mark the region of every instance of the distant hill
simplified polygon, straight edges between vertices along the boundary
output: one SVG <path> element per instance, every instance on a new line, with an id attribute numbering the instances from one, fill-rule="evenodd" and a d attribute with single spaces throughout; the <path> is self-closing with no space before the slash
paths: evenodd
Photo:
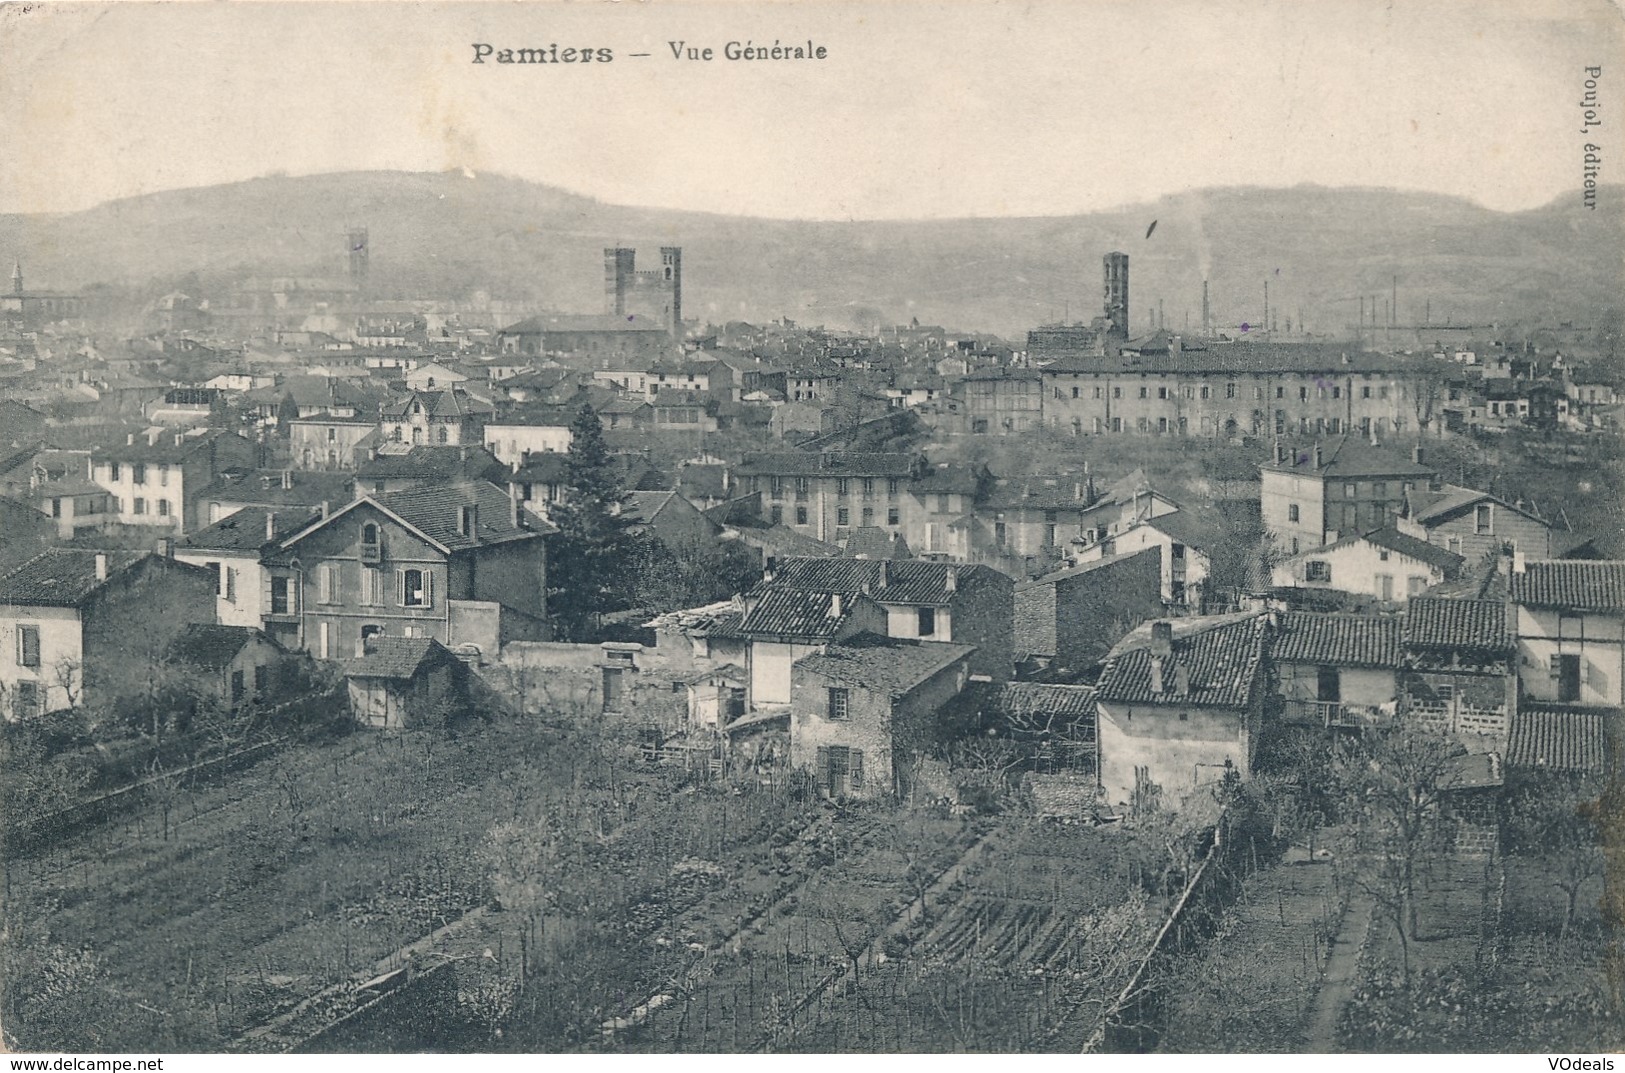
<path id="1" fill-rule="evenodd" d="M 1398 275 L 1400 322 L 1420 320 L 1427 304 L 1434 322 L 1503 323 L 1551 318 L 1590 324 L 1625 295 L 1623 187 L 1604 187 L 1597 211 L 1584 211 L 1577 194 L 1531 212 L 1500 213 L 1442 195 L 1365 188 L 1225 188 L 1192 192 L 1122 209 L 1063 217 L 870 222 L 797 222 L 616 206 L 523 180 L 455 173 L 347 173 L 277 178 L 138 196 L 72 214 L 0 215 L 0 255 L 22 258 L 30 285 L 63 289 L 106 283 L 153 287 L 196 273 L 205 292 L 241 275 L 341 275 L 347 225 L 369 227 L 374 284 L 389 295 L 464 295 L 479 290 L 565 312 L 602 310 L 602 247 L 635 244 L 652 260 L 658 245 L 683 245 L 685 314 L 715 320 L 785 317 L 840 326 L 919 322 L 1016 334 L 1037 323 L 1094 316 L 1100 307 L 1100 256 L 1115 248 L 1130 253 L 1132 327 L 1141 331 L 1160 298 L 1169 329 L 1199 324 L 1202 279 L 1209 278 L 1214 319 L 1221 324 L 1260 321 L 1266 277 L 1275 319 L 1305 317 L 1311 331 L 1332 332 L 1356 320 L 1361 295 L 1386 300 Z"/>

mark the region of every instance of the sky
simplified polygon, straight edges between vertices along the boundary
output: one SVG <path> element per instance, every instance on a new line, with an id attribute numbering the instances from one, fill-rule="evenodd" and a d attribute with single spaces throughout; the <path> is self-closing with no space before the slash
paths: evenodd
<path id="1" fill-rule="evenodd" d="M 907 0 L 671 3 L 604 0 L 578 3 L 0 4 L 0 212 L 70 212 L 124 196 L 266 176 L 376 169 L 493 172 L 547 183 L 616 203 L 784 218 L 856 219 L 1069 214 L 1115 207 L 1195 188 L 1234 185 L 1384 186 L 1457 195 L 1501 211 L 1538 207 L 1580 186 L 1585 142 L 1604 145 L 1602 180 L 1625 180 L 1625 18 L 1613 0 L 1084 0 L 925 3 Z M 497 47 L 611 48 L 611 63 L 505 66 L 470 62 L 477 42 Z M 810 41 L 828 49 L 825 61 L 727 61 L 719 55 L 726 42 Z M 1600 66 L 1601 127 L 1581 132 L 1586 67 Z M 669 41 L 716 50 L 711 62 L 673 60 Z"/>

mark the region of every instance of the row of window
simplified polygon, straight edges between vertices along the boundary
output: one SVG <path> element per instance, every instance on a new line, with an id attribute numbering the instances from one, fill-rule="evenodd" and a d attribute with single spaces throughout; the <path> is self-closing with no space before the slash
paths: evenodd
<path id="1" fill-rule="evenodd" d="M 149 511 L 149 502 L 143 497 L 134 497 L 130 502 L 130 513 L 137 516 L 147 515 Z M 168 517 L 171 513 L 171 505 L 168 499 L 157 499 L 150 504 L 153 513 L 160 517 Z M 118 508 L 121 513 L 125 510 L 124 500 L 118 499 Z"/>
<path id="2" fill-rule="evenodd" d="M 811 477 L 796 477 L 792 479 L 795 499 L 802 500 L 809 498 L 811 490 Z M 876 496 L 878 485 L 877 478 L 867 477 L 858 479 L 862 498 L 872 498 Z M 768 478 L 770 498 L 783 498 L 785 478 L 775 476 Z M 852 478 L 836 478 L 836 496 L 844 498 L 851 496 Z M 900 478 L 886 478 L 886 494 L 888 498 L 895 498 L 900 494 L 901 482 Z"/>
<path id="3" fill-rule="evenodd" d="M 131 463 L 129 466 L 131 483 L 139 485 L 147 483 L 147 463 Z M 158 483 L 167 488 L 169 481 L 170 467 L 168 463 L 159 463 L 157 467 Z M 123 464 L 117 461 L 111 461 L 109 465 L 111 482 L 121 481 L 123 474 Z"/>
<path id="4" fill-rule="evenodd" d="M 418 609 L 433 607 L 433 573 L 427 569 L 410 568 L 396 571 L 394 594 L 402 607 Z M 317 602 L 325 605 L 340 604 L 345 601 L 342 571 L 338 563 L 325 563 L 316 568 Z M 270 615 L 285 615 L 297 613 L 294 579 L 287 576 L 273 576 L 270 587 Z M 362 566 L 358 602 L 362 606 L 380 606 L 385 603 L 386 591 L 382 569 Z"/>
<path id="5" fill-rule="evenodd" d="M 1164 400 L 1174 397 L 1206 400 L 1212 397 L 1211 385 L 1188 385 L 1172 388 L 1165 385 L 1157 385 L 1155 398 Z M 1391 395 L 1389 385 L 1363 385 L 1360 389 L 1361 399 L 1388 399 Z M 1343 397 L 1343 386 L 1321 382 L 1315 386 L 1316 398 L 1339 399 Z M 1237 384 L 1231 382 L 1224 385 L 1224 398 L 1233 399 L 1237 397 Z M 1305 385 L 1297 388 L 1297 397 L 1301 402 L 1310 399 L 1310 387 Z M 1150 399 L 1151 386 L 1141 384 L 1137 389 L 1137 398 Z M 1283 384 L 1274 387 L 1274 399 L 1286 399 L 1288 390 Z M 1105 386 L 1093 385 L 1091 397 L 1098 400 L 1105 397 Z M 1110 395 L 1114 400 L 1123 398 L 1123 386 L 1113 384 Z M 1253 398 L 1260 401 L 1266 397 L 1266 389 L 1262 386 L 1254 386 Z M 1082 398 L 1080 385 L 1070 387 L 1070 399 Z M 1067 397 L 1060 386 L 1053 388 L 1053 398 L 1060 399 Z M 1400 398 L 1406 397 L 1407 389 L 1401 385 Z"/>

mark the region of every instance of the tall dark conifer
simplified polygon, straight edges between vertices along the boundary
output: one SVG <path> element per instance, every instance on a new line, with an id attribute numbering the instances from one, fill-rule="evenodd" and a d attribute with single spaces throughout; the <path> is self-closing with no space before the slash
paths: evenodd
<path id="1" fill-rule="evenodd" d="M 560 531 L 554 539 L 550 568 L 550 615 L 559 632 L 568 640 L 586 640 L 597 625 L 598 615 L 625 607 L 624 585 L 632 542 L 629 520 L 621 513 L 626 494 L 604 440 L 600 422 L 593 408 L 584 405 L 571 423 L 572 440 L 567 456 L 568 488 L 552 515 Z"/>

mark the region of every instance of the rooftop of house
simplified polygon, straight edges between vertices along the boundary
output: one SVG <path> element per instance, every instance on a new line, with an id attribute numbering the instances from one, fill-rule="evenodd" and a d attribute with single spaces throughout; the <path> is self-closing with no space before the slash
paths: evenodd
<path id="1" fill-rule="evenodd" d="M 792 557 L 831 557 L 840 555 L 841 551 L 837 546 L 806 535 L 788 526 L 780 525 L 765 526 L 741 526 L 738 530 L 741 542 L 761 550 L 777 559 Z"/>
<path id="2" fill-rule="evenodd" d="M 1206 623 L 1196 619 L 1181 620 L 1186 630 L 1173 632 L 1167 658 L 1153 657 L 1154 629 L 1168 623 L 1152 623 L 1140 642 L 1126 638 L 1114 649 L 1097 683 L 1100 700 L 1110 701 L 1245 709 L 1254 697 L 1267 619 L 1263 615 L 1249 614 L 1242 616 L 1216 616 Z M 1160 659 L 1159 667 L 1153 668 L 1154 658 Z"/>
<path id="3" fill-rule="evenodd" d="M 742 475 L 777 476 L 807 476 L 850 477 L 877 476 L 907 478 L 913 476 L 918 459 L 916 454 L 897 452 L 824 451 L 790 451 L 747 455 L 736 470 Z"/>
<path id="4" fill-rule="evenodd" d="M 1020 477 L 995 477 L 985 484 L 982 505 L 989 509 L 1043 509 L 1080 510 L 1091 506 L 1096 500 L 1091 482 L 1086 477 L 1061 474 L 1040 474 Z"/>
<path id="5" fill-rule="evenodd" d="M 444 390 L 427 390 L 410 392 L 406 396 L 389 401 L 382 406 L 381 413 L 385 419 L 399 419 L 420 412 L 431 418 L 445 419 L 494 414 L 494 406 L 485 400 L 459 388 Z"/>
<path id="6" fill-rule="evenodd" d="M 714 630 L 736 630 L 743 617 L 743 604 L 733 599 L 693 608 L 678 610 L 661 614 L 643 624 L 645 628 L 658 630 L 667 629 L 697 636 L 707 636 Z"/>
<path id="7" fill-rule="evenodd" d="M 276 642 L 255 627 L 223 625 L 214 623 L 193 623 L 186 626 L 173 640 L 168 651 L 169 658 L 201 670 L 222 671 L 252 640 L 259 639 L 274 646 Z"/>
<path id="8" fill-rule="evenodd" d="M 348 473 L 315 471 L 228 471 L 221 478 L 206 486 L 196 494 L 199 500 L 260 505 L 316 508 L 323 503 L 340 503 L 348 501 L 353 496 L 354 478 Z"/>
<path id="9" fill-rule="evenodd" d="M 424 535 L 452 551 L 462 550 L 534 537 L 557 530 L 538 518 L 521 514 L 518 525 L 514 524 L 510 497 L 504 490 L 486 481 L 472 481 L 412 489 L 373 497 L 378 504 Z M 464 507 L 476 507 L 474 532 L 460 532 L 461 512 Z"/>
<path id="10" fill-rule="evenodd" d="M 180 548 L 225 551 L 255 551 L 267 544 L 279 541 L 319 519 L 319 514 L 309 510 L 292 508 L 280 511 L 260 506 L 244 507 L 181 541 Z M 270 522 L 270 536 L 266 535 L 268 518 Z"/>
<path id="11" fill-rule="evenodd" d="M 1525 562 L 1521 571 L 1514 565 L 1510 580 L 1511 597 L 1515 602 L 1529 606 L 1618 614 L 1625 611 L 1625 560 L 1539 560 Z"/>
<path id="12" fill-rule="evenodd" d="M 958 706 L 969 710 L 977 716 L 975 728 L 1021 739 L 1030 739 L 1095 737 L 1096 691 L 1092 686 L 1042 683 L 1029 681 L 1011 682 L 971 681 L 960 695 Z"/>
<path id="13" fill-rule="evenodd" d="M 1461 649 L 1500 654 L 1510 652 L 1514 646 L 1514 638 L 1508 626 L 1506 605 L 1498 600 L 1448 599 L 1429 597 L 1414 597 L 1407 602 L 1402 642 L 1408 647 Z"/>
<path id="14" fill-rule="evenodd" d="M 1479 503 L 1488 502 L 1507 510 L 1513 510 L 1532 520 L 1550 525 L 1532 510 L 1521 505 L 1509 503 L 1487 492 L 1446 483 L 1436 489 L 1425 487 L 1413 488 L 1406 496 L 1408 510 L 1412 518 L 1420 524 L 1430 528 L 1464 515 Z"/>
<path id="15" fill-rule="evenodd" d="M 482 445 L 443 446 L 437 445 L 415 445 L 403 454 L 381 453 L 357 466 L 356 479 L 364 484 L 369 481 L 389 478 L 430 480 L 473 479 L 477 478 L 490 479 L 506 468 Z"/>
<path id="16" fill-rule="evenodd" d="M 975 646 L 951 643 L 887 638 L 871 633 L 860 633 L 796 661 L 796 670 L 815 674 L 859 689 L 899 696 L 906 694 L 945 669 L 975 652 Z"/>
<path id="17" fill-rule="evenodd" d="M 957 564 L 920 560 L 793 557 L 776 560 L 772 573 L 753 589 L 753 593 L 789 590 L 819 593 L 863 594 L 882 604 L 944 605 L 960 594 L 977 594 L 1014 585 L 1011 578 L 990 567 L 978 564 Z"/>
<path id="18" fill-rule="evenodd" d="M 1205 348 L 1182 339 L 1180 351 L 1153 347 L 1138 355 L 1128 351 L 1107 355 L 1069 354 L 1043 367 L 1045 374 L 1098 373 L 1200 374 L 1205 373 L 1321 375 L 1330 380 L 1353 375 L 1402 372 L 1415 369 L 1419 363 L 1414 357 L 1355 350 L 1338 344 L 1298 344 L 1253 342 L 1215 343 Z"/>
<path id="19" fill-rule="evenodd" d="M 851 617 L 858 598 L 845 594 L 777 588 L 753 593 L 746 601 L 746 609 L 739 629 L 742 634 L 784 636 L 828 640 L 838 635 L 847 620 Z"/>
<path id="20" fill-rule="evenodd" d="M 912 557 L 911 550 L 901 533 L 890 532 L 878 526 L 860 526 L 853 530 L 842 548 L 843 554 L 850 557 L 872 559 L 908 559 Z"/>
<path id="21" fill-rule="evenodd" d="M 945 494 L 976 495 L 979 491 L 983 481 L 988 475 L 985 467 L 973 464 L 947 463 L 939 463 L 928 466 L 910 485 L 910 491 L 916 495 Z"/>
<path id="22" fill-rule="evenodd" d="M 181 463 L 200 455 L 207 455 L 212 442 L 223 437 L 241 438 L 235 434 L 221 430 L 195 430 L 189 433 L 181 433 L 166 429 L 151 429 L 144 433 L 127 433 L 124 440 L 100 444 L 92 448 L 92 459 L 132 463 Z"/>
<path id="23" fill-rule="evenodd" d="M 1280 615 L 1271 643 L 1271 657 L 1278 662 L 1378 668 L 1398 668 L 1401 664 L 1400 652 L 1401 620 L 1394 616 L 1375 616 L 1337 613 L 1289 612 Z"/>
<path id="24" fill-rule="evenodd" d="M 664 333 L 668 331 L 666 326 L 651 319 L 634 315 L 618 316 L 607 314 L 555 314 L 527 318 L 501 329 L 499 335 L 521 335 L 560 332 Z"/>
<path id="25" fill-rule="evenodd" d="M 1418 481 L 1434 477 L 1436 470 L 1418 461 L 1380 447 L 1375 447 L 1356 437 L 1343 436 L 1317 444 L 1313 447 L 1286 448 L 1284 461 L 1268 461 L 1260 467 L 1263 471 L 1302 475 L 1308 473 L 1327 480 L 1385 477 Z"/>
<path id="26" fill-rule="evenodd" d="M 421 667 L 448 661 L 457 663 L 457 657 L 432 637 L 400 637 L 381 635 L 368 638 L 363 656 L 344 661 L 346 676 L 408 680 L 415 677 Z"/>
<path id="27" fill-rule="evenodd" d="M 1024 591 L 1041 586 L 1056 584 L 1115 567 L 1147 555 L 1153 557 L 1160 566 L 1161 550 L 1155 547 L 1147 547 L 1137 551 L 1114 554 L 1063 567 L 1029 580 L 1018 583 L 1017 588 Z"/>
<path id="28" fill-rule="evenodd" d="M 1565 772 L 1607 772 L 1609 764 L 1608 721 L 1621 718 L 1618 710 L 1578 709 L 1534 704 L 1524 700 L 1518 706 L 1511 720 L 1506 758 L 1510 766 Z"/>
<path id="29" fill-rule="evenodd" d="M 79 549 L 51 548 L 26 561 L 0 579 L 0 604 L 28 606 L 76 607 L 82 604 L 111 580 L 153 555 L 149 552 L 112 551 L 106 552 Z M 106 557 L 105 577 L 98 577 L 98 557 Z"/>
<path id="30" fill-rule="evenodd" d="M 1297 558 L 1311 558 L 1335 549 L 1350 547 L 1362 542 L 1403 555 L 1439 569 L 1452 578 L 1466 562 L 1463 556 L 1401 532 L 1390 525 L 1364 532 L 1343 537 L 1332 544 L 1302 553 Z"/>

